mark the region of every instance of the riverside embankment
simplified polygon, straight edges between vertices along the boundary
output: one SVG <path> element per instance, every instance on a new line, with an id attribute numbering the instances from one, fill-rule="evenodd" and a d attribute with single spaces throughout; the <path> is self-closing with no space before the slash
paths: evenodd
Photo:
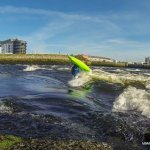
<path id="1" fill-rule="evenodd" d="M 66 65 L 70 64 L 70 62 L 67 55 L 53 54 L 19 54 L 21 55 L 15 54 L 1 54 L 0 57 L 0 64 L 28 64 L 33 65 L 31 64 L 40 65 Z M 86 61 L 86 63 L 90 66 L 97 66 L 114 67 L 120 67 L 137 68 L 150 69 L 150 67 L 149 65 L 137 64 L 129 64 L 126 62 L 113 62 L 95 61 Z"/>
<path id="2" fill-rule="evenodd" d="M 14 55 L 10 54 L 1 54 L 0 57 L 0 64 L 30 64 L 45 65 L 52 64 L 61 65 L 65 65 L 70 64 L 70 62 L 67 55 L 50 54 L 27 54 L 23 55 L 13 54 Z M 116 63 L 95 61 L 91 62 L 93 61 L 88 61 L 88 65 L 96 66 L 100 66 L 117 67 L 125 67 L 128 65 L 125 63 Z"/>
<path id="3" fill-rule="evenodd" d="M 67 56 L 68 55 L 64 55 L 50 54 L 24 54 L 26 55 L 20 54 L 21 55 L 15 54 L 12 55 L 8 54 L 4 54 L 0 55 L 0 64 L 38 64 L 36 65 L 41 64 L 61 64 L 59 65 L 64 64 L 62 65 L 67 64 L 69 64 L 69 60 Z"/>

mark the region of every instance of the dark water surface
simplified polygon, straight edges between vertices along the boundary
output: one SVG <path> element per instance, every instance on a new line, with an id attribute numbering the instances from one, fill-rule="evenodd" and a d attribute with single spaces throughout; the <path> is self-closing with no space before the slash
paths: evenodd
<path id="1" fill-rule="evenodd" d="M 37 66 L 15 65 L 0 65 L 0 134 L 12 134 L 29 138 L 38 138 L 45 137 L 56 140 L 63 139 L 70 140 L 84 140 L 101 141 L 109 143 L 114 147 L 129 147 L 132 149 L 145 149 L 149 146 L 142 146 L 142 142 L 145 134 L 150 132 L 150 71 L 148 70 L 126 69 L 93 67 L 94 73 L 94 77 L 88 82 L 84 82 L 83 86 L 78 87 L 74 87 L 68 84 L 68 81 L 72 80 L 69 66 Z"/>

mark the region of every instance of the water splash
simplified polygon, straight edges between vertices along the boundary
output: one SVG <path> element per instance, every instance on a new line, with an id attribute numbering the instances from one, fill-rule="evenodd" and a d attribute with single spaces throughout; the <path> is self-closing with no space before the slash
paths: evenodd
<path id="1" fill-rule="evenodd" d="M 125 89 L 121 95 L 117 98 L 113 105 L 113 107 L 112 111 L 115 112 L 133 111 L 141 112 L 141 114 L 149 118 L 150 118 L 150 93 L 145 90 L 141 89 L 138 89 L 134 87 L 130 86 L 129 87 Z"/>
<path id="2" fill-rule="evenodd" d="M 27 67 L 22 71 L 34 71 L 40 68 L 36 65 L 27 65 Z"/>
<path id="3" fill-rule="evenodd" d="M 72 80 L 68 82 L 69 86 L 76 87 L 78 87 L 83 86 L 91 81 L 92 81 L 91 73 L 92 74 L 91 72 L 81 72 L 78 76 L 77 78 L 73 78 Z"/>
<path id="4" fill-rule="evenodd" d="M 132 85 L 141 87 L 146 88 L 146 85 L 150 84 L 150 77 L 141 74 L 127 73 L 125 75 L 124 71 L 122 72 L 116 72 L 112 73 L 104 71 L 100 69 L 95 69 L 97 70 L 93 70 L 92 73 L 88 73 L 84 72 L 80 73 L 78 78 L 76 79 L 71 79 L 73 80 L 69 81 L 69 85 L 75 87 L 82 86 L 89 83 L 89 82 L 96 81 L 100 81 L 98 80 L 109 82 L 109 83 L 120 84 L 123 86 L 125 86 Z"/>
<path id="5" fill-rule="evenodd" d="M 12 108 L 6 105 L 5 102 L 0 101 L 0 113 L 10 113 L 8 114 L 12 113 L 13 109 L 12 111 Z"/>

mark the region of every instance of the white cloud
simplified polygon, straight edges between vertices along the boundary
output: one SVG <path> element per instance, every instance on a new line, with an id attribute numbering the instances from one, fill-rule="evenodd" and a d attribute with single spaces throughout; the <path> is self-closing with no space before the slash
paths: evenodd
<path id="1" fill-rule="evenodd" d="M 90 16 L 81 14 L 77 14 L 67 13 L 57 11 L 53 11 L 49 10 L 39 9 L 24 7 L 5 6 L 0 6 L 0 13 L 3 14 L 9 13 L 18 14 L 29 14 L 40 15 L 49 16 L 47 17 L 53 16 L 62 18 L 71 20 L 88 21 L 90 22 L 101 23 L 99 24 L 103 23 L 108 24 L 112 29 L 112 27 L 118 29 L 118 26 L 112 22 L 107 19 L 104 18 L 106 17 L 100 16 L 93 16 L 95 15 Z"/>

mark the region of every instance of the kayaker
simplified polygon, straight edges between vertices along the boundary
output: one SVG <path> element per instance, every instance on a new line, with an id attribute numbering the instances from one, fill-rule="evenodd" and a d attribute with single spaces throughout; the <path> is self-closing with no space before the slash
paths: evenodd
<path id="1" fill-rule="evenodd" d="M 78 78 L 78 73 L 79 75 L 80 70 L 78 66 L 74 64 L 71 70 L 72 75 L 76 78 Z"/>

